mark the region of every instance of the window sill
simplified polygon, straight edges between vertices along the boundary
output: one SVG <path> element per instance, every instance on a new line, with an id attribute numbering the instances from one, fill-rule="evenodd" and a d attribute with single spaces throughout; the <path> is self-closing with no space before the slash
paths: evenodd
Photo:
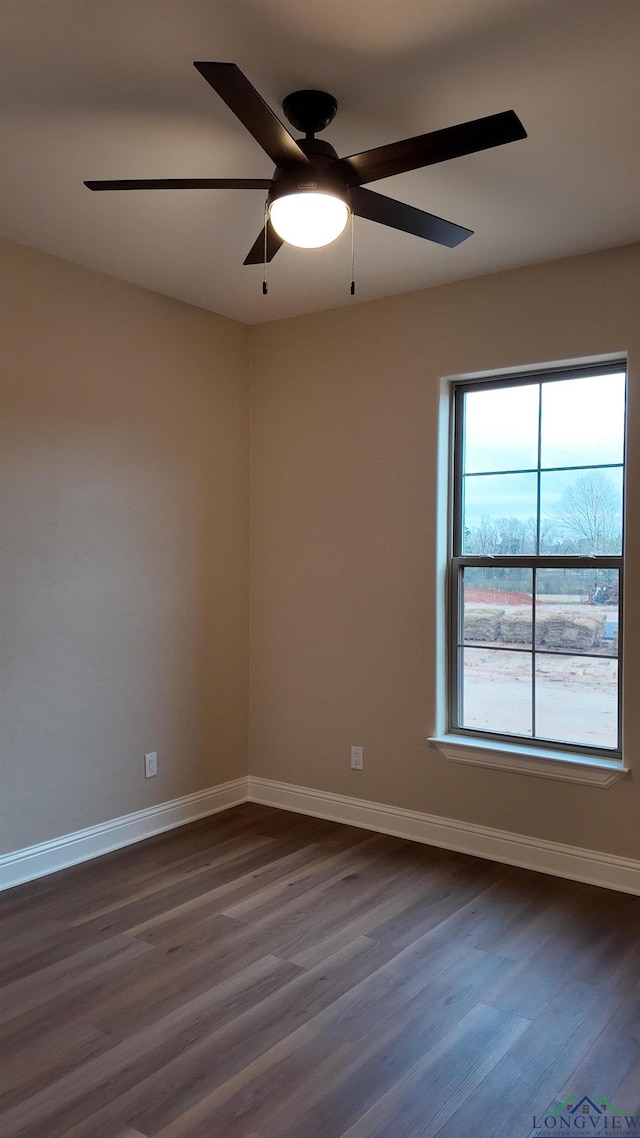
<path id="1" fill-rule="evenodd" d="M 608 788 L 629 773 L 627 768 L 617 761 L 582 756 L 578 757 L 563 751 L 535 750 L 526 746 L 497 744 L 490 741 L 452 734 L 437 735 L 427 740 L 449 761 L 546 778 L 583 784 L 595 787 Z"/>

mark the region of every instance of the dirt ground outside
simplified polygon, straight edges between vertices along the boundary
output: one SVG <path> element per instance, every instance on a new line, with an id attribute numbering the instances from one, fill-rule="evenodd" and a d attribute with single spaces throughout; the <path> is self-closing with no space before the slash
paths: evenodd
<path id="1" fill-rule="evenodd" d="M 617 748 L 618 709 L 617 608 L 576 603 L 577 599 L 553 597 L 538 606 L 537 613 L 544 611 L 561 621 L 571 614 L 593 617 L 595 609 L 602 630 L 587 654 L 579 651 L 545 650 L 542 645 L 532 654 L 530 631 L 517 646 L 499 638 L 483 642 L 467 639 L 462 650 L 464 680 L 463 725 L 470 728 L 531 736 L 533 728 L 532 693 L 535 679 L 535 734 L 553 740 L 613 748 Z M 505 606 L 509 615 L 520 613 L 524 622 L 531 620 L 531 601 L 524 605 L 519 595 L 515 606 Z M 482 610 L 483 603 L 465 596 L 465 601 L 472 600 L 474 610 Z M 497 604 L 502 608 L 501 598 L 492 598 L 486 610 Z"/>

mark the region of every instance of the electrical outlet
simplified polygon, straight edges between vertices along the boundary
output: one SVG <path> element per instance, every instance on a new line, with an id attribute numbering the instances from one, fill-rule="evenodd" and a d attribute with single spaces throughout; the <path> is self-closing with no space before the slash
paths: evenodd
<path id="1" fill-rule="evenodd" d="M 145 755 L 145 778 L 155 777 L 157 774 L 157 752 L 152 752 Z"/>
<path id="2" fill-rule="evenodd" d="M 351 746 L 351 769 L 362 771 L 364 768 L 364 761 L 363 746 Z"/>

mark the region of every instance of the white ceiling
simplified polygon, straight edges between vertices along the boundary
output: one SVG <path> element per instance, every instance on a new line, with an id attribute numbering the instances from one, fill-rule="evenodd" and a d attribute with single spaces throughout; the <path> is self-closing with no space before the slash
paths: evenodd
<path id="1" fill-rule="evenodd" d="M 453 251 L 362 219 L 356 222 L 357 302 L 511 267 L 623 244 L 640 239 L 638 183 L 640 0 L 4 0 L 2 97 L 5 113 L 5 182 L 2 229 L 9 238 L 208 309 L 251 323 L 354 303 L 349 294 L 351 248 L 348 234 L 327 249 L 304 251 L 284 246 L 269 268 L 269 296 L 261 296 L 262 268 L 241 264 L 263 223 L 264 197 L 260 191 L 180 191 L 94 194 L 82 185 L 84 179 L 184 177 L 271 177 L 272 163 L 192 65 L 193 60 L 235 61 L 278 114 L 284 95 L 303 86 L 329 90 L 339 101 L 338 115 L 325 134 L 341 156 L 513 107 L 530 135 L 526 140 L 376 183 L 372 188 L 476 230 L 473 237 Z"/>

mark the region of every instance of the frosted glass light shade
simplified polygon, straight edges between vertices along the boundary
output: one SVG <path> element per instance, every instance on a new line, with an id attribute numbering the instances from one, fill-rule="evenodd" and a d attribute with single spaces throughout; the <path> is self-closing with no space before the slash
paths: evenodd
<path id="1" fill-rule="evenodd" d="M 349 215 L 349 209 L 346 203 L 334 195 L 309 191 L 284 195 L 272 202 L 269 212 L 271 222 L 278 235 L 287 243 L 303 248 L 315 248 L 327 245 L 333 241 L 344 231 Z"/>

